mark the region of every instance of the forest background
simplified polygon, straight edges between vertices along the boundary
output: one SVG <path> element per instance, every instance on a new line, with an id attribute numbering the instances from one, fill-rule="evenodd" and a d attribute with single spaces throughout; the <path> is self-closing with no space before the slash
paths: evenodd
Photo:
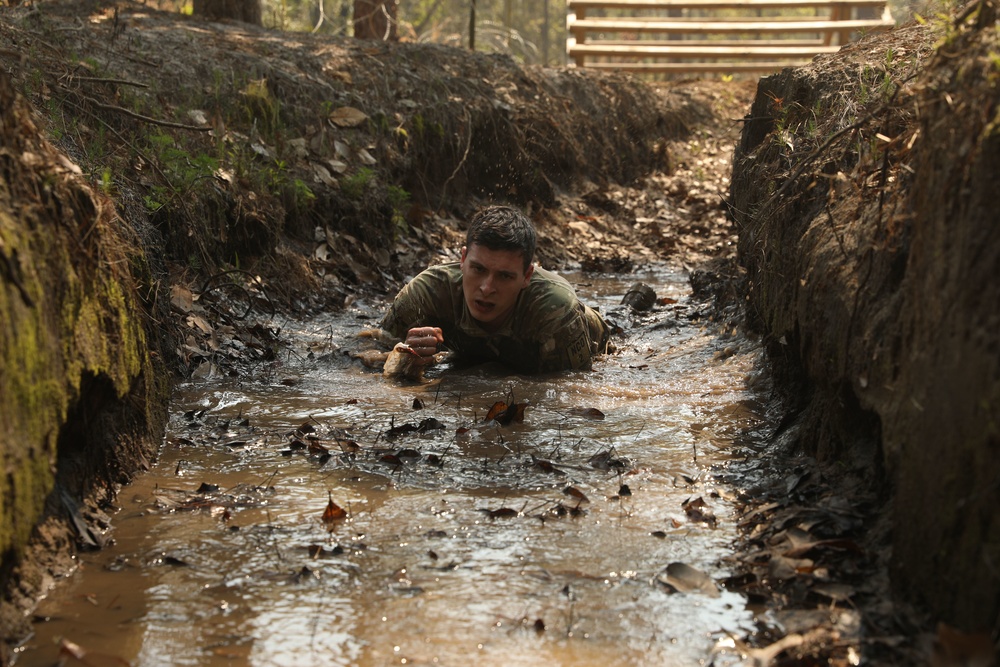
<path id="1" fill-rule="evenodd" d="M 355 28 L 361 16 L 382 13 L 396 16 L 392 37 L 401 41 L 436 43 L 494 53 L 505 53 L 524 65 L 563 66 L 567 65 L 566 48 L 567 0 L 391 0 L 387 2 L 380 0 L 260 0 L 261 25 L 269 29 L 311 32 L 343 36 L 363 36 Z M 888 0 L 887 5 L 899 24 L 916 15 L 931 16 L 941 11 L 936 0 Z M 221 4 L 229 7 L 259 0 L 149 0 L 158 9 L 189 14 L 205 13 L 201 8 Z M 587 16 L 613 16 L 622 14 L 623 10 L 609 9 L 591 9 Z M 237 9 L 227 15 L 240 15 Z"/>

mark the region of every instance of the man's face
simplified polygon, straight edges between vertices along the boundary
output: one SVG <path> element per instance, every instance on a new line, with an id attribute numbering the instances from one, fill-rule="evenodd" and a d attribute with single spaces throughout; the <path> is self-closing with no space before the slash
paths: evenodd
<path id="1" fill-rule="evenodd" d="M 515 250 L 494 250 L 475 243 L 462 248 L 461 259 L 464 298 L 473 318 L 487 331 L 496 331 L 503 325 L 512 312 L 518 295 L 529 283 L 533 270 L 532 264 L 525 271 L 523 252 Z"/>

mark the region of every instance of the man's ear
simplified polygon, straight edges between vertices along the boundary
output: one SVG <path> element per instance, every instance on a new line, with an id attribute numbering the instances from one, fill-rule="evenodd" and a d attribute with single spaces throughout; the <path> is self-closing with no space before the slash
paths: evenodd
<path id="1" fill-rule="evenodd" d="M 466 259 L 467 252 L 467 248 L 466 246 L 462 246 L 461 251 L 461 257 L 460 264 L 464 264 Z"/>
<path id="2" fill-rule="evenodd" d="M 525 272 L 524 282 L 523 286 L 526 287 L 529 283 L 534 270 L 534 265 L 533 263 L 528 266 Z"/>

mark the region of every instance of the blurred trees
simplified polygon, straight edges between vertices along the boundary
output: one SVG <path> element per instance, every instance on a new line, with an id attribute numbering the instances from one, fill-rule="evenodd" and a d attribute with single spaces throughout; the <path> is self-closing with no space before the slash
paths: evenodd
<path id="1" fill-rule="evenodd" d="M 353 17 L 354 37 L 361 39 L 373 39 L 387 41 L 395 41 L 398 36 L 397 0 L 354 0 Z"/>
<path id="2" fill-rule="evenodd" d="M 350 36 L 355 34 L 354 16 L 384 17 L 395 12 L 395 31 L 400 41 L 440 43 L 463 48 L 469 48 L 469 24 L 473 0 L 397 0 L 395 5 L 392 0 L 263 0 L 263 24 L 271 28 L 293 31 L 309 31 Z M 565 63 L 565 0 L 475 0 L 475 48 L 479 51 L 506 53 L 526 64 L 561 65 Z M 362 32 L 366 37 L 382 39 L 386 32 L 386 26 L 374 25 L 374 33 Z M 377 6 L 386 6 L 384 14 Z"/>

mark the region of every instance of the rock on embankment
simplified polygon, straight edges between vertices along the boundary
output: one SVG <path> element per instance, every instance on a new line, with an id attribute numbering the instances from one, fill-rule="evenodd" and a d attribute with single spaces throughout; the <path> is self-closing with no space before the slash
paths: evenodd
<path id="1" fill-rule="evenodd" d="M 1000 225 L 996 200 L 1000 173 L 1000 125 L 995 2 L 981 2 L 946 26 L 910 26 L 854 44 L 809 66 L 762 79 L 735 155 L 731 203 L 740 234 L 739 253 L 748 275 L 748 315 L 763 333 L 779 376 L 799 387 L 803 446 L 821 458 L 861 470 L 890 497 L 893 538 L 893 580 L 896 590 L 925 605 L 937 618 L 971 631 L 997 630 L 1000 598 Z"/>

